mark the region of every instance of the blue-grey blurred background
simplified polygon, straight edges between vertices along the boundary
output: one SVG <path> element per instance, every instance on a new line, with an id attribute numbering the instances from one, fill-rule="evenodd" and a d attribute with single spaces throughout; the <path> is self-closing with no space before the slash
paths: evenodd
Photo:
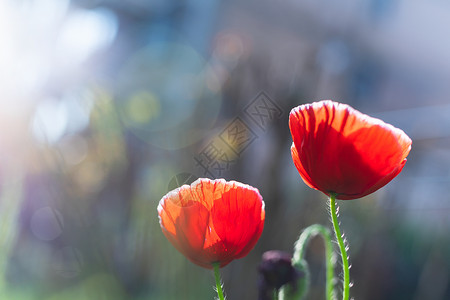
<path id="1" fill-rule="evenodd" d="M 156 208 L 161 197 L 171 189 L 200 177 L 235 179 L 256 186 L 264 197 L 267 212 L 265 230 L 251 254 L 221 269 L 228 299 L 257 299 L 257 266 L 264 251 L 275 249 L 290 251 L 302 228 L 315 223 L 329 225 L 326 196 L 305 186 L 291 161 L 288 115 L 291 107 L 322 99 L 334 99 L 403 129 L 414 141 L 404 171 L 385 188 L 360 200 L 339 201 L 341 224 L 350 245 L 352 297 L 365 300 L 450 299 L 450 84 L 450 3 L 442 0 L 329 0 L 261 1 L 84 0 L 2 0 L 0 8 L 0 299 L 86 300 L 91 299 L 214 299 L 212 273 L 189 262 L 170 245 L 160 230 Z M 324 299 L 324 256 L 322 240 L 314 239 L 307 254 L 312 274 L 312 286 L 307 299 Z"/>

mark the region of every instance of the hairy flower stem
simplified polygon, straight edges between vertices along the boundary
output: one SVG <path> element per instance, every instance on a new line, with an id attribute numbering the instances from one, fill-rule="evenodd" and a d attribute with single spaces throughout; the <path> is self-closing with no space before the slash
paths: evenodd
<path id="1" fill-rule="evenodd" d="M 344 276 L 343 285 L 343 293 L 342 300 L 349 300 L 349 269 L 348 256 L 340 230 L 337 217 L 336 208 L 336 199 L 334 194 L 330 194 L 330 212 L 333 226 L 340 250 L 342 260 L 343 272 Z"/>
<path id="2" fill-rule="evenodd" d="M 216 288 L 219 299 L 220 300 L 225 300 L 224 295 L 222 290 L 222 286 L 221 282 L 219 269 L 220 265 L 220 263 L 214 263 L 213 266 L 214 273 L 216 284 Z"/>
<path id="3" fill-rule="evenodd" d="M 334 299 L 334 295 L 335 293 L 333 283 L 334 274 L 333 257 L 333 249 L 331 235 L 330 230 L 324 226 L 319 224 L 315 224 L 308 227 L 304 230 L 295 244 L 294 251 L 293 259 L 293 263 L 296 264 L 303 260 L 306 252 L 306 249 L 310 239 L 318 235 L 321 235 L 324 241 L 325 250 L 326 268 L 326 300 L 330 300 Z"/>

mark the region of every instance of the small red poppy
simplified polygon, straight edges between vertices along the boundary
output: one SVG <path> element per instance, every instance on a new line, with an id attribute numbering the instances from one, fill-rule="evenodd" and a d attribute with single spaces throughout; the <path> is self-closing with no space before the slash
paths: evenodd
<path id="1" fill-rule="evenodd" d="M 264 203 L 261 196 L 256 188 L 234 181 L 227 182 L 223 179 L 213 180 L 201 178 L 189 185 L 185 185 L 170 192 L 163 197 L 158 206 L 158 212 L 162 231 L 173 246 L 194 263 L 200 266 L 211 269 L 214 263 L 220 263 L 221 268 L 233 260 L 244 257 L 252 250 L 262 233 L 265 217 Z"/>
<path id="2" fill-rule="evenodd" d="M 385 185 L 400 173 L 406 162 L 406 158 L 410 151 L 412 142 L 410 138 L 401 130 L 380 120 L 361 113 L 347 105 L 327 100 L 295 107 L 290 113 L 289 124 L 293 140 L 291 151 L 294 163 L 304 181 L 308 186 L 321 191 L 327 195 L 335 194 L 336 198 L 346 200 L 359 198 L 374 192 Z"/>

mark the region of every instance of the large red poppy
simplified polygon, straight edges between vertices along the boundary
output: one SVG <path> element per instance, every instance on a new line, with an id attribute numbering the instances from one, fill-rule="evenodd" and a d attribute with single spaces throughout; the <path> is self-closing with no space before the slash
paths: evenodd
<path id="1" fill-rule="evenodd" d="M 233 260 L 244 257 L 253 249 L 263 230 L 265 216 L 264 203 L 261 196 L 256 188 L 234 181 L 227 182 L 223 179 L 213 180 L 201 178 L 189 185 L 185 185 L 170 192 L 163 197 L 159 203 L 158 210 L 162 231 L 175 248 L 196 264 L 209 269 L 213 268 L 213 263 L 220 263 L 221 268 Z"/>
<path id="2" fill-rule="evenodd" d="M 363 114 L 347 105 L 327 100 L 295 107 L 290 113 L 289 124 L 293 140 L 291 151 L 294 162 L 302 178 L 307 185 L 328 195 L 335 194 L 337 199 L 356 199 L 372 193 L 385 185 L 400 173 L 406 162 L 406 158 L 410 151 L 412 142 L 410 138 L 401 130 L 378 119 Z"/>

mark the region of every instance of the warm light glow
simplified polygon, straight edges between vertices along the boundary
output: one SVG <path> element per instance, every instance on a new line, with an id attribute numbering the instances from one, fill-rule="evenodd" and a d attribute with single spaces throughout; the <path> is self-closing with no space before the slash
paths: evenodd
<path id="1" fill-rule="evenodd" d="M 118 23 L 114 14 L 106 9 L 75 9 L 70 6 L 70 0 L 8 1 L 0 1 L 0 129 L 2 133 L 0 140 L 4 152 L 18 160 L 19 153 L 31 148 L 26 145 L 36 141 L 28 139 L 31 135 L 36 140 L 42 143 L 56 143 L 66 134 L 73 133 L 86 127 L 89 121 L 90 104 L 86 105 L 86 95 L 77 95 L 79 89 L 91 85 L 84 76 L 79 76 L 97 66 L 91 64 L 87 67 L 82 65 L 95 53 L 107 47 L 113 42 L 117 32 Z"/>

